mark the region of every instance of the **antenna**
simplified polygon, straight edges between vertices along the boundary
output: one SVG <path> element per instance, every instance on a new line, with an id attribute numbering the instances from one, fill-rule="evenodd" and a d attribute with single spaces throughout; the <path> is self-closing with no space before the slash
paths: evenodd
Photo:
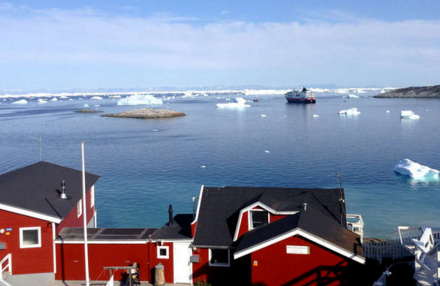
<path id="1" fill-rule="evenodd" d="M 30 136 L 30 137 L 39 141 L 39 151 L 40 161 L 42 161 L 42 139 L 41 135 L 37 137 L 34 136 Z"/>
<path id="2" fill-rule="evenodd" d="M 343 224 L 345 214 L 346 216 L 345 205 L 345 201 L 342 195 L 342 181 L 341 174 L 339 173 L 335 173 L 335 175 L 338 179 L 339 185 L 340 196 L 339 200 L 340 204 L 340 222 L 342 226 Z"/>

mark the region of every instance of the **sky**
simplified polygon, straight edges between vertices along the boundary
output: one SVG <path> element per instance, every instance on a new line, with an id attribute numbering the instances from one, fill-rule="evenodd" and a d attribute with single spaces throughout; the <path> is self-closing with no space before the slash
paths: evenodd
<path id="1" fill-rule="evenodd" d="M 35 0 L 0 2 L 0 91 L 91 89 L 115 89 L 172 87 L 253 86 L 280 87 L 330 84 L 343 87 L 398 87 L 440 84 L 440 0 L 370 0 L 366 1 L 340 0 L 281 0 L 263 1 L 164 0 L 84 1 Z"/>

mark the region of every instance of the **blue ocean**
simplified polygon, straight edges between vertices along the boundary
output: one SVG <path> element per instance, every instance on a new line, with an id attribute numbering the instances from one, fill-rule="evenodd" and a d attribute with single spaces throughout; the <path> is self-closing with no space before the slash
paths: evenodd
<path id="1" fill-rule="evenodd" d="M 101 176 L 96 186 L 96 201 L 98 213 L 98 227 L 158 227 L 167 221 L 168 204 L 172 204 L 176 213 L 191 213 L 193 208 L 192 198 L 199 196 L 200 186 L 256 186 L 328 188 L 338 188 L 336 173 L 340 173 L 345 191 L 348 213 L 361 214 L 365 220 L 365 237 L 395 238 L 398 225 L 439 226 L 440 183 L 436 181 L 413 180 L 396 174 L 393 169 L 399 160 L 406 158 L 440 170 L 440 99 L 377 99 L 367 95 L 356 98 L 343 98 L 341 94 L 325 94 L 318 96 L 316 105 L 287 104 L 282 95 L 267 95 L 263 94 L 244 96 L 250 107 L 236 109 L 215 107 L 217 103 L 231 103 L 237 95 L 224 93 L 187 97 L 177 94 L 161 95 L 164 104 L 151 106 L 184 112 L 187 116 L 178 118 L 146 120 L 102 117 L 98 114 L 81 114 L 73 112 L 86 104 L 95 109 L 110 113 L 134 109 L 142 106 L 119 106 L 115 98 L 92 99 L 92 97 L 77 97 L 39 104 L 36 98 L 27 99 L 28 104 L 10 104 L 20 98 L 0 100 L 0 174 L 40 161 L 39 137 L 41 137 L 42 160 L 81 169 L 81 141 L 85 142 L 86 170 Z M 400 110 L 412 110 L 421 117 L 417 120 L 400 119 Z M 337 111 L 357 107 L 361 114 L 354 116 L 340 116 Z"/>

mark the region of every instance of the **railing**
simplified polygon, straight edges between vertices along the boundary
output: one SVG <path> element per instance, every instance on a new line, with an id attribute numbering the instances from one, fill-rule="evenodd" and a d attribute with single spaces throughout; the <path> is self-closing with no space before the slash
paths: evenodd
<path id="1" fill-rule="evenodd" d="M 363 239 L 364 233 L 363 229 L 364 227 L 364 223 L 361 215 L 359 214 L 346 214 L 347 224 L 347 228 L 353 232 L 354 232 L 360 236 L 361 242 L 362 243 L 363 243 Z"/>
<path id="2" fill-rule="evenodd" d="M 408 251 L 400 242 L 398 239 L 392 240 L 365 239 L 363 245 L 364 256 L 367 258 L 377 260 L 381 265 L 383 258 L 389 258 L 392 260 L 396 260 L 404 258 L 413 256 L 413 254 Z M 404 239 L 410 242 L 411 238 L 406 238 Z"/>
<path id="3" fill-rule="evenodd" d="M 389 271 L 393 265 L 392 263 L 382 274 L 379 279 L 375 282 L 374 282 L 373 286 L 386 286 L 387 284 L 387 277 L 391 275 L 391 272 Z"/>
<path id="4" fill-rule="evenodd" d="M 12 258 L 11 254 L 7 254 L 0 262 L 0 280 L 3 280 L 3 273 L 4 273 L 7 268 L 10 275 L 11 273 L 12 275 L 12 265 L 11 260 L 12 262 Z M 4 266 L 2 265 L 7 264 Z"/>

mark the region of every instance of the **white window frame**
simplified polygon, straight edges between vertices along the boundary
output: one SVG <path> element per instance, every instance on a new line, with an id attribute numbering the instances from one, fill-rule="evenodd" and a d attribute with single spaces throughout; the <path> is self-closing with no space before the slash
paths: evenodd
<path id="1" fill-rule="evenodd" d="M 212 256 L 212 252 L 210 248 L 209 250 L 209 266 L 218 267 L 230 267 L 230 250 L 228 247 L 227 251 L 228 253 L 228 263 L 212 263 L 211 260 Z M 225 249 L 219 249 L 222 250 L 227 250 Z"/>
<path id="2" fill-rule="evenodd" d="M 157 258 L 160 259 L 169 259 L 169 246 L 158 246 L 157 249 Z M 164 249 L 166 250 L 166 255 L 162 255 L 160 254 L 160 250 L 161 250 Z"/>
<path id="3" fill-rule="evenodd" d="M 20 248 L 40 248 L 42 244 L 41 239 L 41 227 L 24 227 L 19 229 L 20 231 Z M 24 245 L 23 242 L 23 231 L 27 231 L 25 230 L 38 230 L 38 244 L 32 245 Z"/>
<path id="4" fill-rule="evenodd" d="M 78 218 L 81 217 L 82 213 L 82 199 L 80 199 L 77 204 L 77 216 Z"/>
<path id="5" fill-rule="evenodd" d="M 268 225 L 270 222 L 270 212 L 264 209 L 252 209 L 248 211 L 248 222 L 249 228 L 248 226 L 249 231 L 255 228 L 253 226 L 252 216 L 251 212 L 264 211 L 266 211 L 268 216 Z"/>
<path id="6" fill-rule="evenodd" d="M 91 207 L 95 206 L 95 189 L 94 184 L 91 188 L 90 199 L 91 203 Z"/>

